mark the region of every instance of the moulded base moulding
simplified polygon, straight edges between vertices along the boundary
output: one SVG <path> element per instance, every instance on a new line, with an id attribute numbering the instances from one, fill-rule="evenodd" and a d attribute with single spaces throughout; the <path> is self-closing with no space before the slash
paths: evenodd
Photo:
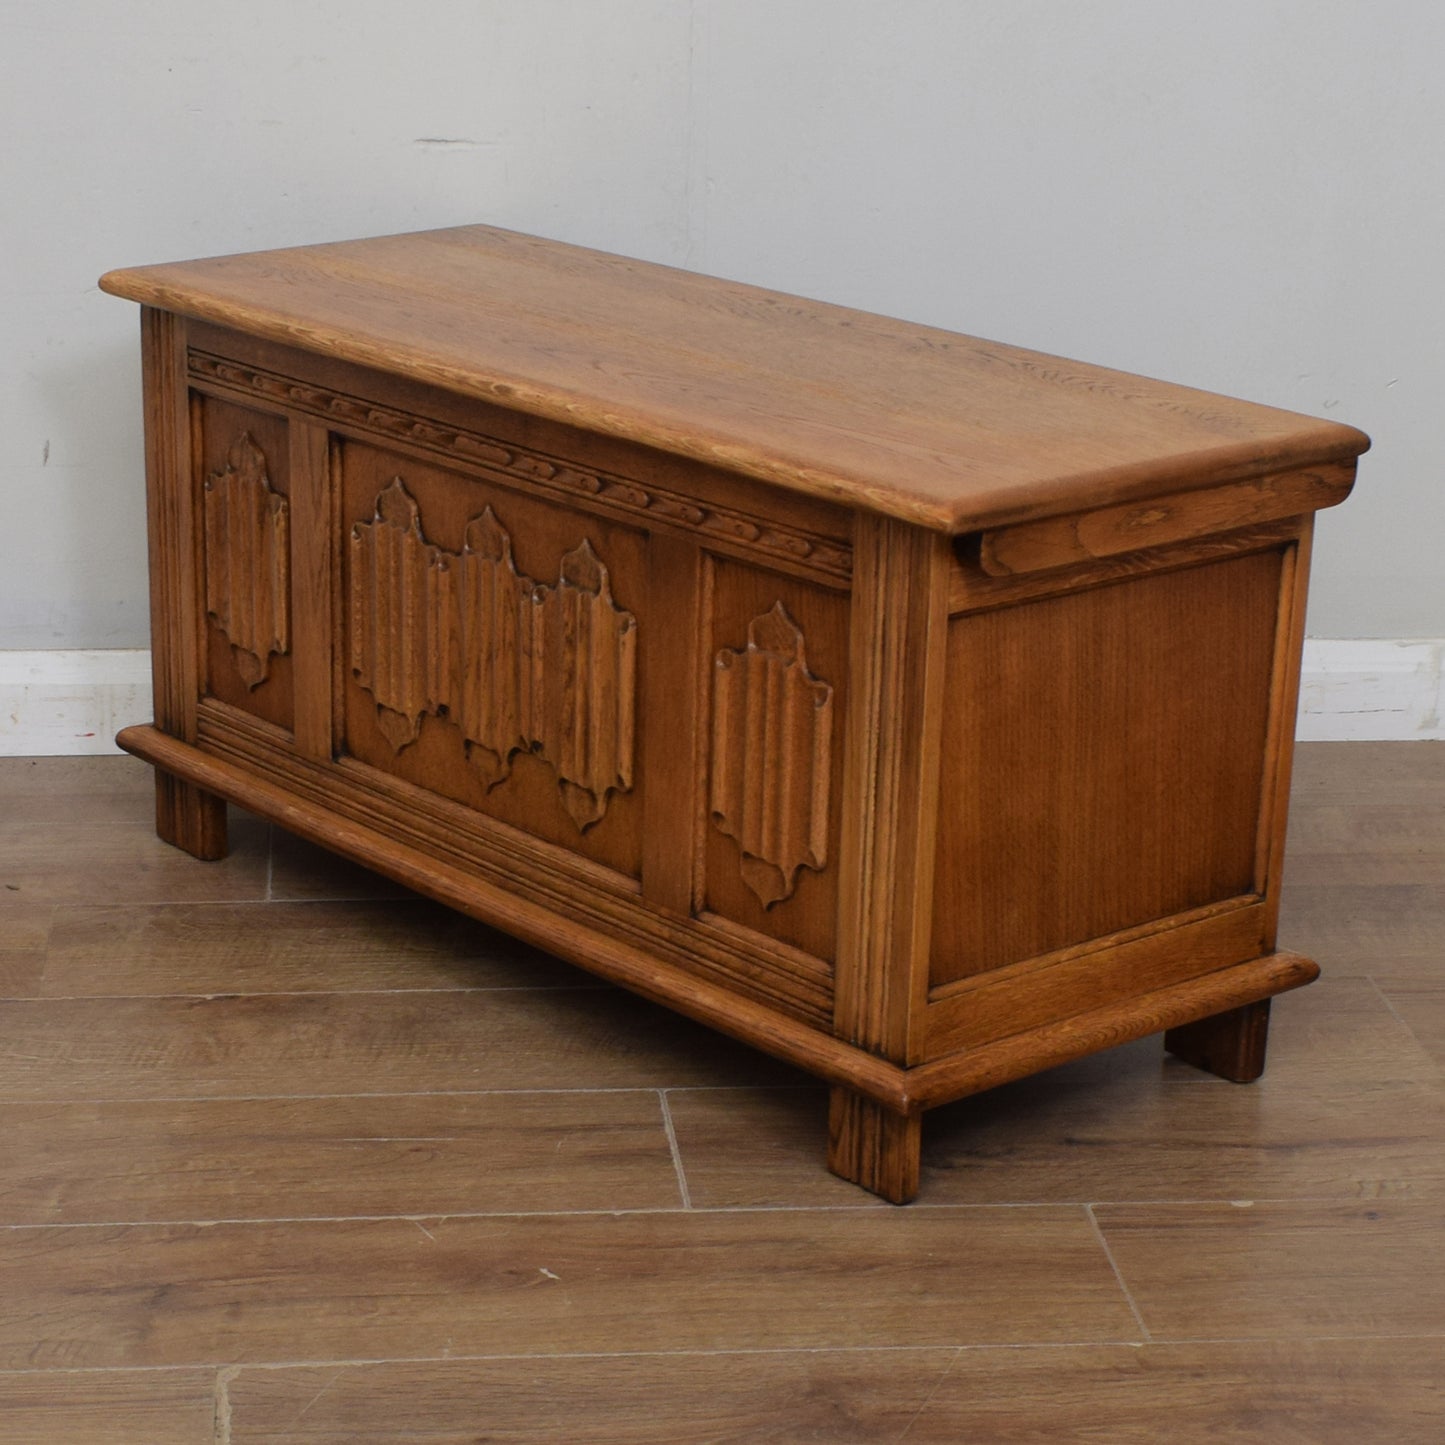
<path id="1" fill-rule="evenodd" d="M 122 749 L 157 767 L 158 798 L 173 801 L 177 786 L 198 791 L 192 800 L 213 826 L 184 829 L 167 810 L 162 835 L 200 857 L 218 857 L 212 798 L 224 799 L 467 914 L 824 1079 L 834 1087 L 828 1158 L 836 1170 L 898 1204 L 912 1198 L 918 1187 L 916 1157 L 910 1169 L 900 1160 L 917 1156 L 920 1112 L 1130 1041 L 1228 1015 L 1315 980 L 1320 970 L 1312 960 L 1284 950 L 1218 969 L 1194 979 L 907 1069 L 696 978 L 626 946 L 604 932 L 581 925 L 283 789 L 150 726 L 126 727 L 116 739 Z M 1213 1071 L 1213 1063 L 1179 1043 L 1180 1056 Z"/>

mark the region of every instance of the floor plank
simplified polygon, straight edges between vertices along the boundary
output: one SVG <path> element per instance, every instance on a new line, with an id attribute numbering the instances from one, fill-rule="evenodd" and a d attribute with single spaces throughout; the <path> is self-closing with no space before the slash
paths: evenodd
<path id="1" fill-rule="evenodd" d="M 476 1445 L 477 1441 L 561 1445 L 679 1445 L 759 1442 L 867 1445 L 916 1437 L 908 1427 L 944 1379 L 956 1350 L 922 1350 L 642 1356 L 554 1360 L 437 1362 L 242 1371 L 229 1383 L 231 1445 L 408 1445 Z"/>
<path id="2" fill-rule="evenodd" d="M 1326 974 L 1313 984 L 1275 999 L 1271 1012 L 1265 1079 L 1272 1087 L 1304 1090 L 1346 1085 L 1374 1088 L 1417 1083 L 1440 1083 L 1440 1067 L 1407 1029 L 1370 979 L 1346 974 Z M 1192 1077 L 1205 1079 L 1231 1090 L 1242 1086 L 1225 1084 L 1175 1061 L 1173 1067 Z"/>
<path id="3" fill-rule="evenodd" d="M 1445 1194 L 1445 1093 L 1439 1069 L 1367 978 L 1330 978 L 1277 1001 L 1267 1074 L 1254 1086 L 1234 1086 L 1166 1057 L 1158 1038 L 1143 1040 L 930 1112 L 923 1121 L 924 1164 L 920 1203 L 953 1204 L 1286 1198 L 1365 1198 Z M 669 1103 L 692 1201 L 703 1207 L 843 1203 L 845 1186 L 818 1170 L 819 1144 L 826 1131 L 825 1091 L 761 1089 L 670 1092 Z"/>
<path id="4" fill-rule="evenodd" d="M 1051 1341 L 1116 1341 L 1136 1338 L 1135 1322 L 1099 1242 L 1081 1209 L 982 1209 L 695 1212 L 95 1228 L 0 1229 L 0 1298 L 26 1300 L 24 1311 L 0 1313 L 0 1368 L 168 1365 L 408 1358 L 456 1355 L 903 1346 Z"/>
<path id="5" fill-rule="evenodd" d="M 1445 959 L 1431 977 L 1408 977 L 1384 975 L 1376 980 L 1382 994 L 1421 1048 L 1427 1051 L 1441 1067 L 1445 1070 Z"/>
<path id="6" fill-rule="evenodd" d="M 45 972 L 46 954 L 43 949 L 23 950 L 0 950 L 0 999 L 12 999 L 33 996 L 39 989 Z"/>
<path id="7" fill-rule="evenodd" d="M 1349 882 L 1326 885 L 1289 885 L 1284 889 L 1280 925 L 1281 942 L 1317 960 L 1327 975 L 1358 974 L 1438 978 L 1445 965 L 1445 883 L 1370 885 Z"/>
<path id="8" fill-rule="evenodd" d="M 593 982 L 591 976 L 451 910 L 412 897 L 401 901 L 84 906 L 60 905 L 55 911 L 42 994 L 51 997 L 79 997 L 103 989 L 109 996 L 494 987 L 581 986 Z"/>
<path id="9" fill-rule="evenodd" d="M 215 1372 L 207 1370 L 0 1374 L 0 1441 L 5 1445 L 214 1445 Z"/>
<path id="10" fill-rule="evenodd" d="M 963 1351 L 905 1436 L 910 1445 L 1070 1441 L 1133 1445 L 1329 1445 L 1426 1445 L 1440 1439 L 1445 1411 L 1438 1383 L 1445 1360 L 1445 1339 L 1285 1341 L 1047 1350 Z"/>
<path id="11" fill-rule="evenodd" d="M 408 1363 L 242 1371 L 230 1383 L 231 1445 L 472 1445 L 480 1439 L 512 1445 L 701 1445 L 705 1442 L 824 1442 L 828 1445 L 934 1445 L 1084 1442 L 1136 1445 L 1236 1445 L 1435 1445 L 1445 1431 L 1445 1340 L 1436 1338 L 1231 1344 L 876 1351 Z"/>
<path id="12" fill-rule="evenodd" d="M 1125 1072 L 1111 1084 L 1080 1084 L 1067 1068 L 933 1111 L 925 1120 L 921 1204 L 1251 1199 L 1445 1197 L 1445 1092 L 1432 1084 L 1283 1091 L 1267 1084 L 1216 1091 L 1173 1084 L 1149 1088 Z M 818 1170 L 818 1141 L 826 1123 L 826 1092 L 759 1088 L 671 1093 L 669 1100 L 691 1198 L 698 1207 L 818 1204 L 846 1200 L 844 1186 Z"/>
<path id="13" fill-rule="evenodd" d="M 1122 1277 L 1155 1340 L 1292 1339 L 1344 1336 L 1445 1335 L 1445 1208 L 1438 1202 L 1381 1201 L 1370 1205 L 1304 1201 L 1222 1204 L 1101 1205 L 1095 1213 Z"/>
<path id="14" fill-rule="evenodd" d="M 681 1085 L 795 1080 L 794 1070 L 618 990 L 587 988 L 559 989 L 219 996 L 212 998 L 73 999 L 0 1001 L 0 1099 L 97 1100 L 489 1091 L 497 1089 L 660 1088 Z"/>
<path id="15" fill-rule="evenodd" d="M 0 1154 L 0 1224 L 91 1223 L 474 1213 L 508 1211 L 673 1208 L 680 1204 L 678 1184 L 656 1092 L 610 1092 L 59 1104 L 6 1104 L 4 1150 Z"/>
<path id="16" fill-rule="evenodd" d="M 1425 806 L 1445 804 L 1445 741 L 1429 740 L 1416 742 L 1313 742 L 1296 745 L 1291 794 L 1292 808 L 1296 810 L 1315 804 L 1368 806 L 1385 803 Z"/>
<path id="17" fill-rule="evenodd" d="M 167 902 L 256 899 L 265 897 L 268 868 L 268 828 L 256 818 L 232 813 L 231 852 L 224 860 L 203 864 L 133 824 L 57 823 L 45 826 L 0 829 L 0 887 L 13 892 L 22 903 Z"/>
<path id="18" fill-rule="evenodd" d="M 1445 806 L 1423 807 L 1419 796 L 1409 801 L 1388 802 L 1355 800 L 1348 803 L 1302 803 L 1291 809 L 1287 840 L 1288 878 L 1293 885 L 1436 885 L 1445 871 Z"/>
<path id="19" fill-rule="evenodd" d="M 815 1082 L 409 895 L 233 809 L 236 858 L 205 866 L 153 840 L 151 772 L 131 758 L 0 760 L 0 1366 L 0 1428 L 0 1442 L 211 1441 L 212 1371 L 219 1371 L 234 1445 L 432 1440 L 785 1441 L 1131 1440 L 1317 1442 L 1440 1440 L 1445 1329 L 1445 744 L 1301 746 L 1280 941 L 1320 959 L 1321 982 L 1276 1001 L 1266 1077 L 1241 1088 L 1188 1068 L 1147 1039 L 930 1114 L 920 1205 L 895 1211 L 824 1170 L 824 1092 Z M 1143 1343 L 1121 1277 L 1156 1341 Z"/>
<path id="20" fill-rule="evenodd" d="M 153 827 L 155 790 L 152 769 L 137 759 L 122 755 L 106 756 L 0 757 L 0 827 L 47 827 L 65 823 L 101 823 L 126 822 Z"/>
<path id="21" fill-rule="evenodd" d="M 48 946 L 54 908 L 50 903 L 21 903 L 14 897 L 17 887 L 0 887 L 0 950 L 22 951 L 43 950 Z"/>

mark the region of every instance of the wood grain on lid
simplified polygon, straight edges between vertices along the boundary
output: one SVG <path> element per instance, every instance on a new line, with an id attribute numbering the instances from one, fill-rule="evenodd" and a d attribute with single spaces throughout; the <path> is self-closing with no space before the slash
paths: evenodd
<path id="1" fill-rule="evenodd" d="M 1359 455 L 1369 440 L 1353 428 L 941 330 L 484 226 L 450 229 L 113 271 L 100 279 L 103 290 L 149 305 L 374 367 L 726 468 L 791 489 L 953 533 L 1190 489 L 1226 480 Z"/>

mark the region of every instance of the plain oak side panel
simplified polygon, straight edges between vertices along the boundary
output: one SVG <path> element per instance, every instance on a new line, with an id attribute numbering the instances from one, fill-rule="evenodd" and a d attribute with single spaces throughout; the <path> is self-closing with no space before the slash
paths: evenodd
<path id="1" fill-rule="evenodd" d="M 1284 549 L 1277 549 L 952 620 L 949 631 L 949 703 L 945 715 L 932 973 L 935 986 L 1253 891 Z"/>
<path id="2" fill-rule="evenodd" d="M 1264 897 L 1267 917 L 1266 946 L 1273 949 L 1276 941 L 1292 774 L 1314 519 L 1312 514 L 1299 519 L 1298 541 L 1286 553 L 1279 598 L 1275 668 L 1257 849 L 1257 887 Z"/>

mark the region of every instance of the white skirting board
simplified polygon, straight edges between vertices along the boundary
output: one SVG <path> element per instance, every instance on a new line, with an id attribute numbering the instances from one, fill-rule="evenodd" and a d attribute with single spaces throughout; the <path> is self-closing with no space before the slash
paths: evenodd
<path id="1" fill-rule="evenodd" d="M 152 719 L 150 656 L 149 650 L 96 650 L 0 651 L 0 756 L 115 754 L 114 735 L 123 726 Z"/>
<path id="2" fill-rule="evenodd" d="M 1445 712 L 1445 639 L 1405 640 L 1305 640 L 1297 738 L 1303 741 L 1352 740 L 1437 740 L 1445 738 L 1442 716 Z"/>
<path id="3" fill-rule="evenodd" d="M 0 651 L 0 757 L 115 753 L 114 733 L 127 724 L 150 720 L 150 655 L 146 650 L 63 650 L 55 651 Z M 1445 639 L 1400 641 L 1311 639 L 1306 642 L 1297 736 L 1304 741 L 1445 739 Z"/>

